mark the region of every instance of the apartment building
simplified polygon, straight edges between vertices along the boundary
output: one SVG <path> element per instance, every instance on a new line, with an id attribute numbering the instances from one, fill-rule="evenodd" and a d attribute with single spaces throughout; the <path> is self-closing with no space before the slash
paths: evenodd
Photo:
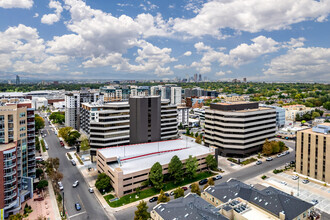
<path id="1" fill-rule="evenodd" d="M 178 125 L 182 124 L 184 126 L 188 126 L 189 124 L 189 108 L 185 106 L 179 106 L 177 107 L 178 117 Z"/>
<path id="2" fill-rule="evenodd" d="M 173 156 L 177 155 L 183 163 L 188 159 L 190 154 L 198 160 L 198 171 L 202 171 L 207 169 L 207 166 L 205 158 L 209 155 L 214 155 L 214 153 L 208 148 L 199 144 L 180 139 L 174 140 L 147 143 L 121 146 L 109 148 L 98 149 L 96 162 L 98 171 L 107 175 L 111 178 L 111 183 L 118 197 L 134 192 L 134 189 L 141 187 L 142 182 L 146 181 L 149 177 L 149 173 L 152 166 L 157 162 L 161 163 L 163 170 L 163 174 L 168 173 L 168 165 Z"/>
<path id="3" fill-rule="evenodd" d="M 284 127 L 286 119 L 285 118 L 285 111 L 286 113 L 285 109 L 277 106 L 268 105 L 260 104 L 258 105 L 262 107 L 274 108 L 276 111 L 276 124 L 277 128 L 281 128 Z"/>
<path id="4" fill-rule="evenodd" d="M 237 102 L 233 103 L 212 103 L 209 108 L 205 108 L 205 143 L 210 146 L 219 147 L 219 155 L 230 156 L 235 156 L 244 157 L 253 153 L 261 150 L 266 139 L 271 140 L 275 138 L 276 126 L 276 112 L 274 108 L 259 107 L 258 103 L 244 102 Z"/>
<path id="5" fill-rule="evenodd" d="M 313 110 L 315 109 L 313 108 L 307 107 L 303 105 L 292 105 L 288 106 L 283 106 L 283 107 L 285 110 L 285 118 L 286 120 L 295 121 L 296 115 L 298 114 L 300 116 L 305 115 L 303 114 L 309 113 Z"/>
<path id="6" fill-rule="evenodd" d="M 307 129 L 298 131 L 296 137 L 296 172 L 297 172 L 307 177 L 315 179 L 321 181 L 329 183 L 330 181 L 330 123 L 323 123 L 325 124 L 320 124 L 312 128 Z"/>
<path id="7" fill-rule="evenodd" d="M 95 103 L 83 103 L 80 116 L 81 128 L 85 133 L 89 135 L 92 156 L 96 156 L 96 149 L 101 148 L 117 146 L 128 144 L 148 142 L 163 140 L 175 139 L 178 137 L 177 124 L 177 107 L 174 105 L 170 105 L 168 100 L 161 101 L 160 96 L 151 96 L 147 97 L 131 97 L 128 102 L 113 102 L 101 104 Z"/>
<path id="8" fill-rule="evenodd" d="M 81 103 L 91 102 L 95 102 L 99 101 L 103 102 L 104 98 L 103 94 L 95 90 L 93 90 L 83 89 L 85 90 L 77 91 L 65 94 L 65 124 L 67 127 L 71 127 L 77 130 L 80 130 L 80 119 L 79 117 L 81 109 Z"/>
<path id="9" fill-rule="evenodd" d="M 0 106 L 0 160 L 4 162 L 0 164 L 0 208 L 3 212 L 4 217 L 8 217 L 8 215 L 18 213 L 21 207 L 21 203 L 27 199 L 33 197 L 33 178 L 35 178 L 36 167 L 35 154 L 35 136 L 34 109 L 31 108 L 31 103 L 23 103 L 15 104 L 9 103 L 4 106 Z"/>
<path id="10" fill-rule="evenodd" d="M 180 87 L 171 87 L 171 104 L 173 105 L 177 105 L 181 104 L 182 98 L 182 88 Z"/>

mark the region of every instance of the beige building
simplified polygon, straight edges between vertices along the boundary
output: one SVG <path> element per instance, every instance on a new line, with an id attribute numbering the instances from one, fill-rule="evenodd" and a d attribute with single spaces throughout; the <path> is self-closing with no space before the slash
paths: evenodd
<path id="1" fill-rule="evenodd" d="M 314 110 L 314 108 L 307 107 L 303 105 L 290 105 L 281 107 L 285 109 L 285 118 L 286 120 L 295 121 L 296 115 L 299 114 L 301 116 Z"/>
<path id="2" fill-rule="evenodd" d="M 312 128 L 307 129 L 303 130 L 297 132 L 296 147 L 296 172 L 300 173 L 304 175 L 324 182 L 330 183 L 330 123 L 324 123 Z"/>
<path id="3" fill-rule="evenodd" d="M 134 189 L 140 187 L 142 182 L 146 181 L 149 177 L 149 173 L 152 166 L 158 161 L 163 166 L 163 174 L 168 173 L 168 165 L 173 156 L 177 155 L 183 163 L 188 159 L 189 155 L 197 158 L 198 162 L 198 171 L 206 170 L 207 168 L 205 157 L 211 154 L 215 154 L 208 148 L 194 142 L 177 139 L 178 140 L 173 140 L 131 145 L 122 146 L 99 149 L 97 151 L 97 168 L 99 172 L 107 174 L 111 179 L 111 183 L 118 197 L 134 192 Z"/>

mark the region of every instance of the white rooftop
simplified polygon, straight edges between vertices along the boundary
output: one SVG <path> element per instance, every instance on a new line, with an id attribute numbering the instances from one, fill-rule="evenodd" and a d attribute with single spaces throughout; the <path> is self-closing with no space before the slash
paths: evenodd
<path id="1" fill-rule="evenodd" d="M 109 165 L 112 169 L 118 168 L 118 167 L 122 169 L 124 175 L 142 170 L 149 169 L 158 161 L 161 165 L 168 164 L 174 155 L 176 155 L 182 160 L 186 160 L 191 154 L 193 157 L 209 153 L 210 152 L 209 148 L 191 141 L 191 140 L 176 139 L 176 140 L 163 141 L 157 142 L 130 145 L 115 147 L 105 148 L 98 150 L 105 158 L 116 157 L 120 159 L 121 165 L 117 162 Z"/>

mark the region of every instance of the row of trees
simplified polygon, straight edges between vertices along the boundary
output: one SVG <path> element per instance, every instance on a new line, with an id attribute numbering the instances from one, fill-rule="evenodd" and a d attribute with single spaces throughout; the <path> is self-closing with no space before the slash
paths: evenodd
<path id="1" fill-rule="evenodd" d="M 60 124 L 64 124 L 65 120 L 65 113 L 63 112 L 53 112 L 49 117 L 49 118 L 52 122 L 53 123 Z"/>
<path id="2" fill-rule="evenodd" d="M 69 144 L 69 146 L 73 146 L 80 137 L 82 135 L 76 130 L 75 130 L 71 127 L 64 127 L 60 129 L 59 130 L 59 136 L 63 138 L 65 142 Z"/>
<path id="3" fill-rule="evenodd" d="M 276 154 L 286 150 L 287 148 L 285 144 L 281 141 L 271 141 L 271 142 L 266 139 L 265 143 L 263 145 L 262 152 L 263 154 L 268 156 L 269 155 Z"/>
<path id="4" fill-rule="evenodd" d="M 305 120 L 306 121 L 313 120 L 317 117 L 318 117 L 322 116 L 324 112 L 322 110 L 316 109 L 314 110 L 306 113 L 301 116 L 298 114 L 296 114 L 296 118 L 295 116 L 296 121 L 301 121 Z"/>
<path id="5" fill-rule="evenodd" d="M 37 114 L 35 114 L 35 131 L 37 132 L 45 127 L 45 122 L 43 118 Z"/>

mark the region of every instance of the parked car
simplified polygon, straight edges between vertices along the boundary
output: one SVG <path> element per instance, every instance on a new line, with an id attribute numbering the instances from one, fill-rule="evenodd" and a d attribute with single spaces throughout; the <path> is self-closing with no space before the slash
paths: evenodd
<path id="1" fill-rule="evenodd" d="M 267 159 L 266 157 L 266 161 L 272 161 L 274 159 L 272 157 L 268 157 Z"/>
<path id="2" fill-rule="evenodd" d="M 262 163 L 262 161 L 258 160 L 256 163 L 256 165 L 261 165 Z"/>
<path id="3" fill-rule="evenodd" d="M 292 175 L 292 180 L 296 180 L 300 178 L 299 177 L 295 175 L 293 177 Z"/>
<path id="4" fill-rule="evenodd" d="M 73 188 L 75 188 L 79 185 L 79 181 L 77 180 L 73 183 L 72 187 L 73 185 Z"/>
<path id="5" fill-rule="evenodd" d="M 71 162 L 73 166 L 76 166 L 76 163 L 72 158 Z"/>
<path id="6" fill-rule="evenodd" d="M 180 187 L 185 191 L 187 191 L 189 189 L 186 187 Z"/>
<path id="7" fill-rule="evenodd" d="M 94 193 L 93 187 L 92 189 L 91 187 L 87 190 L 91 193 Z"/>
<path id="8" fill-rule="evenodd" d="M 171 191 L 170 194 L 172 197 L 174 195 L 174 191 Z"/>
<path id="9" fill-rule="evenodd" d="M 319 203 L 318 200 L 314 199 L 312 201 L 313 206 L 314 205 L 315 205 Z"/>
<path id="10" fill-rule="evenodd" d="M 63 184 L 60 182 L 58 182 L 59 189 L 62 190 L 64 189 Z"/>
<path id="11" fill-rule="evenodd" d="M 158 197 L 153 197 L 150 199 L 149 200 L 150 203 L 154 202 L 158 200 Z"/>
<path id="12" fill-rule="evenodd" d="M 309 180 L 306 180 L 306 179 L 301 182 L 304 184 L 308 184 L 309 182 Z"/>
<path id="13" fill-rule="evenodd" d="M 36 162 L 37 161 L 41 161 L 40 162 L 45 160 L 41 157 L 35 157 Z"/>
<path id="14" fill-rule="evenodd" d="M 286 155 L 291 153 L 288 151 L 285 152 Z"/>
<path id="15" fill-rule="evenodd" d="M 209 181 L 206 179 L 201 180 L 199 181 L 199 185 L 204 185 Z"/>
<path id="16" fill-rule="evenodd" d="M 63 141 L 60 141 L 60 144 L 63 148 L 64 144 Z"/>
<path id="17" fill-rule="evenodd" d="M 283 156 L 282 154 L 278 154 L 277 157 L 279 158 Z"/>
<path id="18" fill-rule="evenodd" d="M 290 164 L 293 165 L 295 164 L 295 161 L 290 161 Z"/>
<path id="19" fill-rule="evenodd" d="M 218 175 L 214 177 L 213 178 L 214 182 L 216 180 L 222 179 L 222 176 L 220 175 Z"/>
<path id="20" fill-rule="evenodd" d="M 164 193 L 165 196 L 169 197 L 171 195 L 168 193 Z"/>
<path id="21" fill-rule="evenodd" d="M 286 185 L 288 184 L 284 181 L 281 181 L 281 184 Z"/>
<path id="22" fill-rule="evenodd" d="M 77 211 L 80 211 L 81 209 L 81 207 L 79 203 L 75 203 L 75 207 Z"/>

